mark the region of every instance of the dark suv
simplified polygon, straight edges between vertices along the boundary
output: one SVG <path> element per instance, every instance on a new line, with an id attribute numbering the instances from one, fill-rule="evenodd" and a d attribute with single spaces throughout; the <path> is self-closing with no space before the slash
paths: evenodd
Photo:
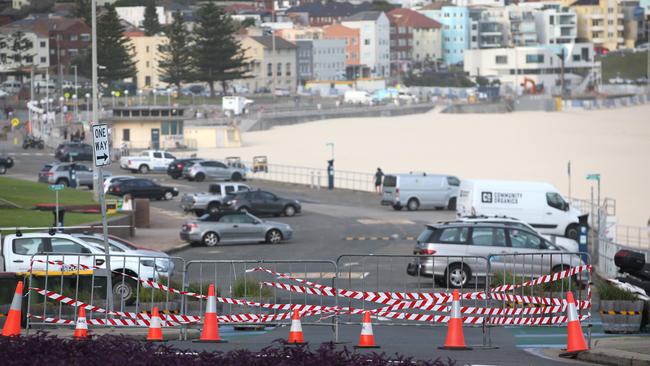
<path id="1" fill-rule="evenodd" d="M 167 173 L 172 179 L 177 179 L 183 176 L 183 169 L 188 165 L 193 165 L 194 162 L 200 161 L 203 159 L 195 158 L 189 158 L 187 159 L 177 159 L 170 163 L 167 169 Z"/>
<path id="2" fill-rule="evenodd" d="M 274 194 L 266 191 L 257 190 L 251 191 L 240 192 L 226 196 L 222 202 L 222 209 L 226 210 L 246 212 L 251 212 L 257 214 L 263 214 L 293 216 L 301 211 L 301 203 L 297 200 L 280 198 Z"/>
<path id="3" fill-rule="evenodd" d="M 56 148 L 55 153 L 55 158 L 63 162 L 76 161 L 93 161 L 93 149 L 91 145 L 83 143 L 78 142 L 62 143 Z"/>

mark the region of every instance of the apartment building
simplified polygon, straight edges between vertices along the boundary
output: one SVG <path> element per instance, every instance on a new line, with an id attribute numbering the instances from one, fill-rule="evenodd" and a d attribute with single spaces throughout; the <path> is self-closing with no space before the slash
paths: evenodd
<path id="1" fill-rule="evenodd" d="M 167 37 L 162 35 L 146 36 L 143 31 L 132 31 L 124 33 L 133 46 L 133 60 L 135 61 L 136 75 L 136 85 L 140 88 L 149 88 L 166 87 L 167 83 L 161 81 L 160 76 L 159 63 L 161 59 L 160 47 L 164 47 L 168 42 Z"/>
<path id="2" fill-rule="evenodd" d="M 470 23 L 469 8 L 465 7 L 445 5 L 442 3 L 432 3 L 422 8 L 419 12 L 432 19 L 438 22 L 442 25 L 442 57 L 445 62 L 449 64 L 455 64 L 463 62 L 464 53 L 470 46 Z"/>
<path id="3" fill-rule="evenodd" d="M 370 10 L 371 5 L 368 1 L 357 5 L 346 2 L 341 2 L 331 1 L 326 3 L 316 2 L 306 3 L 287 9 L 285 13 L 288 17 L 299 16 L 307 19 L 310 26 L 324 26 L 339 23 L 345 18 L 357 13 Z"/>
<path id="4" fill-rule="evenodd" d="M 47 33 L 25 29 L 18 27 L 13 23 L 6 26 L 0 27 L 0 36 L 9 42 L 0 42 L 0 74 L 4 80 L 5 75 L 12 75 L 16 70 L 21 69 L 26 72 L 33 66 L 37 69 L 43 70 L 49 67 L 49 37 Z M 32 47 L 22 52 L 22 59 L 16 59 L 17 53 L 11 46 L 11 40 L 19 38 L 17 32 L 22 33 L 22 38 L 26 43 Z"/>
<path id="5" fill-rule="evenodd" d="M 390 73 L 390 23 L 385 13 L 377 11 L 364 11 L 345 18 L 341 24 L 346 27 L 360 29 L 360 63 L 366 65 L 370 68 L 370 77 L 387 77 Z"/>
<path id="6" fill-rule="evenodd" d="M 592 42 L 597 47 L 603 47 L 610 50 L 614 50 L 624 46 L 624 27 L 623 23 L 624 15 L 617 0 L 563 0 L 563 5 L 568 6 L 577 14 L 577 38 L 581 41 Z"/>
<path id="7" fill-rule="evenodd" d="M 307 81 L 314 80 L 322 81 L 329 80 L 344 80 L 346 76 L 346 47 L 345 40 L 341 39 L 316 39 L 314 40 L 300 40 L 296 42 L 298 57 L 298 77 L 304 86 Z"/>
<path id="8" fill-rule="evenodd" d="M 283 29 L 279 29 L 275 31 L 276 36 L 279 36 L 290 42 L 294 43 L 300 40 L 305 40 L 322 39 L 324 34 L 323 28 L 319 27 L 296 27 L 298 28 Z"/>
<path id="9" fill-rule="evenodd" d="M 356 79 L 362 77 L 368 77 L 370 74 L 370 69 L 368 65 L 361 64 L 360 55 L 361 57 L 360 33 L 360 29 L 346 27 L 340 24 L 335 24 L 333 25 L 323 27 L 324 31 L 324 39 L 334 39 L 343 40 L 345 45 L 345 54 L 346 76 L 347 79 Z"/>
<path id="10" fill-rule="evenodd" d="M 563 7 L 559 6 L 547 7 L 538 10 L 534 13 L 535 21 L 538 32 L 539 42 L 542 44 L 560 44 L 575 43 L 577 36 L 577 14 L 569 8 Z"/>
<path id="11" fill-rule="evenodd" d="M 123 7 L 116 7 L 115 9 L 119 17 L 123 20 L 129 23 L 138 28 L 143 28 L 144 16 L 146 6 L 125 6 Z M 156 13 L 158 17 L 158 20 L 161 25 L 167 24 L 166 22 L 167 20 L 165 16 L 165 8 L 161 6 L 156 6 Z"/>
<path id="12" fill-rule="evenodd" d="M 442 47 L 441 24 L 415 11 L 408 9 L 397 8 L 392 10 L 387 14 L 390 24 L 390 45 L 391 73 L 396 74 L 406 72 L 415 65 L 423 63 L 425 61 L 432 62 L 442 57 Z"/>
<path id="13" fill-rule="evenodd" d="M 238 85 L 245 86 L 251 92 L 263 89 L 284 89 L 294 92 L 297 85 L 297 63 L 296 45 L 280 37 L 266 36 L 246 36 L 241 41 L 241 45 L 245 52 L 245 56 L 249 63 L 249 67 L 248 71 L 251 78 L 239 80 L 235 82 Z"/>
<path id="14" fill-rule="evenodd" d="M 508 38 L 510 46 L 530 46 L 538 43 L 538 32 L 535 17 L 536 10 L 522 5 L 514 6 L 510 6 L 506 7 L 508 14 L 510 26 L 509 31 L 510 33 Z"/>

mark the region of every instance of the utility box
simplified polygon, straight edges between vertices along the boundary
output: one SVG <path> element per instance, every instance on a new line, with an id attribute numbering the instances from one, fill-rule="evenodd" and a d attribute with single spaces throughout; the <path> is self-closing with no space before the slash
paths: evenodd
<path id="1" fill-rule="evenodd" d="M 241 96 L 224 96 L 222 99 L 222 109 L 226 114 L 233 115 L 240 115 L 245 113 L 245 111 L 249 105 L 254 103 L 254 101 Z"/>

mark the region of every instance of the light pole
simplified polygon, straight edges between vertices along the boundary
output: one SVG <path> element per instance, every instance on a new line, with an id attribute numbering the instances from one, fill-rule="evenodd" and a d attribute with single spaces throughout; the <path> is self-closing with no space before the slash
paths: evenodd
<path id="1" fill-rule="evenodd" d="M 168 101 L 168 105 L 172 106 L 171 105 L 171 96 L 172 90 L 171 88 L 167 88 Z"/>
<path id="2" fill-rule="evenodd" d="M 88 93 L 85 94 L 86 102 L 86 118 L 88 121 L 89 125 L 91 124 L 90 121 L 91 120 L 90 113 L 90 107 L 91 95 Z"/>
<path id="3" fill-rule="evenodd" d="M 79 122 L 78 113 L 78 98 L 76 93 L 72 95 L 72 99 L 74 104 L 74 117 L 75 121 Z"/>
<path id="4" fill-rule="evenodd" d="M 153 96 L 153 105 L 156 105 L 157 104 L 156 95 L 157 97 L 156 90 L 157 89 L 154 89 L 152 90 Z"/>
<path id="5" fill-rule="evenodd" d="M 59 97 L 60 119 L 60 124 L 63 125 L 64 119 L 64 100 L 65 100 L 63 96 L 62 96 L 60 97 Z"/>
<path id="6" fill-rule="evenodd" d="M 115 91 L 111 91 L 112 101 L 112 107 L 115 108 L 115 97 L 116 93 Z"/>
<path id="7" fill-rule="evenodd" d="M 138 89 L 137 91 L 139 103 L 140 107 L 142 104 L 142 95 L 143 93 L 142 89 Z"/>
<path id="8" fill-rule="evenodd" d="M 73 65 L 70 67 L 74 68 L 74 94 L 76 95 L 78 92 L 78 73 L 77 69 L 78 67 L 77 65 Z"/>
<path id="9" fill-rule="evenodd" d="M 128 96 L 129 92 L 128 90 L 124 90 L 124 104 L 126 108 L 128 105 Z"/>

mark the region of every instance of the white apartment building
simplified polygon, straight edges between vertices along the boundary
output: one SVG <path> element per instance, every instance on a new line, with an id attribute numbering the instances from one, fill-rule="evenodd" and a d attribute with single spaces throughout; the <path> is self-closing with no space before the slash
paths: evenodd
<path id="1" fill-rule="evenodd" d="M 50 66 L 49 51 L 49 38 L 48 34 L 43 34 L 8 25 L 0 28 L 0 34 L 8 41 L 0 44 L 0 70 L 0 74 L 5 73 L 10 73 L 20 67 L 24 68 L 33 66 L 38 70 L 44 70 Z M 15 54 L 11 47 L 11 38 L 17 32 L 22 32 L 24 40 L 31 44 L 31 48 L 22 52 L 24 59 L 20 62 L 16 62 L 12 56 Z"/>
<path id="2" fill-rule="evenodd" d="M 563 44 L 576 42 L 577 34 L 577 16 L 575 12 L 567 8 L 555 7 L 537 10 L 534 14 L 536 27 L 538 32 L 538 39 L 540 44 Z"/>
<path id="3" fill-rule="evenodd" d="M 525 47 L 503 48 L 467 50 L 464 55 L 464 71 L 474 77 L 479 75 L 492 80 L 499 80 L 502 86 L 520 94 L 531 87 L 533 82 L 538 89 L 543 84 L 545 93 L 560 93 L 561 74 L 564 70 L 565 80 L 565 90 L 570 91 L 582 91 L 588 83 L 600 79 L 600 62 L 595 61 L 595 55 L 593 43 L 574 43 L 572 44 L 560 44 Z M 564 62 L 562 62 L 562 55 L 564 55 Z M 579 75 L 588 75 L 585 78 Z"/>
<path id="4" fill-rule="evenodd" d="M 369 76 L 376 77 L 388 77 L 390 74 L 390 25 L 388 17 L 383 12 L 375 11 L 364 11 L 345 18 L 341 24 L 346 27 L 360 30 L 360 63 L 369 67 L 371 71 Z"/>
<path id="5" fill-rule="evenodd" d="M 115 7 L 116 11 L 119 17 L 125 21 L 137 27 L 142 28 L 144 19 L 145 6 L 130 6 L 128 7 Z M 166 24 L 165 11 L 164 7 L 160 6 L 156 6 L 156 11 L 158 18 L 159 23 L 162 25 Z"/>

